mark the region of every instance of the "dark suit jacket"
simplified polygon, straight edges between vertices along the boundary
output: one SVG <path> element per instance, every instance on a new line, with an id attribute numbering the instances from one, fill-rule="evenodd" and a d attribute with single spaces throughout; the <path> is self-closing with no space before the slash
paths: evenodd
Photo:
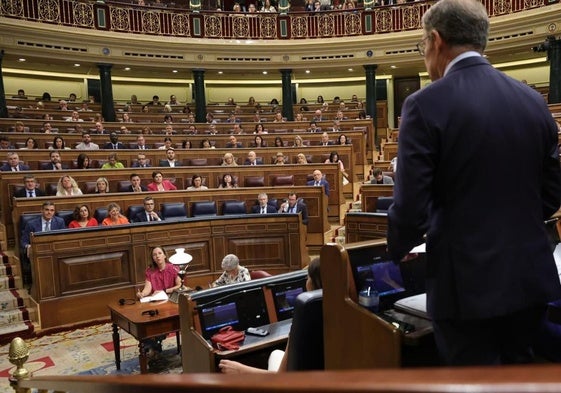
<path id="1" fill-rule="evenodd" d="M 160 160 L 159 162 L 159 166 L 162 167 L 170 167 L 169 163 L 167 159 L 163 160 Z M 177 167 L 182 165 L 181 161 L 177 160 L 176 159 L 175 166 Z"/>
<path id="2" fill-rule="evenodd" d="M 126 192 L 134 192 L 133 187 L 132 189 L 132 185 L 129 185 L 126 189 L 125 193 Z M 143 185 L 140 185 L 142 191 L 148 191 L 147 187 Z"/>
<path id="3" fill-rule="evenodd" d="M 54 166 L 50 163 L 47 163 L 44 167 L 42 164 L 40 170 L 55 170 Z M 61 166 L 62 170 L 69 169 L 67 164 L 62 163 Z"/>
<path id="4" fill-rule="evenodd" d="M 468 57 L 455 64 L 444 77 L 409 96 L 403 105 L 400 129 L 396 183 L 394 187 L 394 202 L 388 213 L 389 224 L 388 237 L 389 252 L 397 261 L 415 245 L 423 242 L 423 234 L 427 234 L 427 308 L 433 319 L 481 319 L 504 315 L 561 298 L 561 286 L 543 221 L 559 209 L 561 197 L 561 177 L 557 145 L 557 128 L 540 94 L 494 69 L 483 57 Z"/>
<path id="5" fill-rule="evenodd" d="M 42 227 L 42 221 L 41 216 L 37 218 L 32 220 L 28 222 L 22 232 L 21 247 L 24 249 L 30 242 L 30 234 L 37 232 L 42 232 L 43 228 Z M 66 227 L 64 220 L 61 217 L 53 216 L 51 223 L 51 230 L 65 229 Z"/>
<path id="6" fill-rule="evenodd" d="M 8 164 L 6 163 L 0 167 L 0 171 L 12 171 L 12 167 Z M 29 166 L 25 165 L 20 163 L 19 165 L 18 163 L 18 167 L 20 171 L 30 170 Z"/>
<path id="7" fill-rule="evenodd" d="M 329 187 L 329 182 L 322 178 L 322 179 L 319 183 L 320 185 L 324 187 L 325 195 L 328 196 L 329 196 L 329 191 L 330 185 Z M 313 179 L 312 181 L 308 181 L 307 184 L 309 186 L 314 186 L 315 182 Z"/>
<path id="8" fill-rule="evenodd" d="M 132 222 L 148 222 L 146 213 L 144 210 L 139 212 L 132 218 Z M 156 212 L 156 213 L 160 219 L 162 219 L 161 214 L 158 212 Z"/>
<path id="9" fill-rule="evenodd" d="M 152 149 L 152 147 L 150 145 L 146 144 L 145 143 L 145 148 L 143 149 L 139 149 L 141 148 L 137 145 L 138 146 L 134 149 L 142 150 L 145 150 Z"/>
<path id="10" fill-rule="evenodd" d="M 23 188 L 19 189 L 14 193 L 15 198 L 16 197 L 28 197 L 27 189 Z M 36 197 L 45 196 L 46 194 L 45 192 L 38 188 L 35 188 L 35 193 Z"/>
<path id="11" fill-rule="evenodd" d="M 107 142 L 103 147 L 103 149 L 114 149 L 113 147 L 113 143 L 109 142 Z M 117 149 L 126 149 L 126 147 L 123 143 L 119 142 L 117 144 Z"/>
<path id="12" fill-rule="evenodd" d="M 243 146 L 244 145 L 240 142 L 237 142 L 235 145 L 230 142 L 227 142 L 225 146 L 227 148 L 242 148 Z"/>
<path id="13" fill-rule="evenodd" d="M 277 213 L 277 209 L 274 206 L 267 204 L 266 208 L 266 212 L 269 214 L 273 213 Z M 259 214 L 260 214 L 261 208 L 262 207 L 258 204 L 253 206 L 252 207 L 252 213 Z"/>
<path id="14" fill-rule="evenodd" d="M 256 165 L 263 165 L 263 163 L 262 159 L 257 158 L 256 161 Z M 244 164 L 245 165 L 250 165 L 250 163 L 248 159 L 245 159 Z"/>
<path id="15" fill-rule="evenodd" d="M 134 168 L 139 168 L 140 166 L 138 162 L 139 161 L 135 162 L 134 162 L 132 166 Z M 149 164 L 146 165 L 146 166 L 143 167 L 151 167 L 151 165 Z"/>
<path id="16" fill-rule="evenodd" d="M 308 224 L 308 215 L 307 208 L 306 204 L 302 202 L 298 202 L 296 205 L 296 213 L 302 214 L 301 215 L 302 219 L 302 223 L 306 225 Z M 288 211 L 281 210 L 280 213 L 288 213 Z"/>

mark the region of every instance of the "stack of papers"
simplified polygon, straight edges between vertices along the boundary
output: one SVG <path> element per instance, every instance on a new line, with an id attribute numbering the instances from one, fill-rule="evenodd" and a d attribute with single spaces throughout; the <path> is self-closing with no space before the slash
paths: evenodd
<path id="1" fill-rule="evenodd" d="M 159 292 L 155 292 L 152 296 L 147 296 L 140 299 L 140 303 L 145 303 L 155 301 L 163 301 L 168 300 L 168 295 L 164 292 L 166 291 L 157 291 Z"/>
<path id="2" fill-rule="evenodd" d="M 394 308 L 401 311 L 426 319 L 430 319 L 427 313 L 426 306 L 426 293 L 421 294 L 405 298 L 399 300 L 394 303 Z"/>

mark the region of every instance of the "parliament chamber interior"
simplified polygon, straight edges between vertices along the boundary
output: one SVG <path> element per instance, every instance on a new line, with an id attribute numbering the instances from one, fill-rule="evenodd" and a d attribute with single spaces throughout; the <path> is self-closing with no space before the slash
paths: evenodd
<path id="1" fill-rule="evenodd" d="M 12 386 L 19 391 L 104 391 L 259 392 L 456 391 L 560 391 L 559 354 L 543 354 L 538 365 L 492 368 L 480 367 L 451 369 L 440 366 L 431 323 L 424 305 L 426 257 L 423 253 L 397 267 L 387 253 L 388 208 L 392 204 L 402 105 L 408 96 L 432 83 L 417 45 L 423 34 L 421 18 L 437 1 L 371 0 L 268 1 L 196 0 L 14 0 L 0 4 L 0 248 L 4 260 L 3 289 L 15 296 L 17 306 L 0 319 L 0 340 L 6 347 L 16 337 L 27 339 L 100 321 L 112 323 L 116 370 L 120 368 L 120 332 L 131 334 L 137 341 L 141 375 L 100 377 L 44 374 L 12 376 Z M 541 93 L 561 132 L 561 5 L 558 0 L 483 0 L 491 25 L 485 56 L 494 67 Z M 181 286 L 165 304 L 139 301 L 137 295 L 157 247 L 164 249 L 170 261 L 184 249 L 193 259 L 179 264 Z M 163 335 L 177 341 L 182 373 L 162 375 L 150 373 L 144 344 Z M 287 370 L 301 373 L 241 376 L 220 374 L 220 362 L 229 359 L 265 369 L 270 351 L 287 348 Z M 223 257 L 234 253 L 252 278 L 248 281 L 212 288 L 224 271 Z M 211 338 L 228 325 L 239 331 L 260 326 L 265 335 L 247 334 L 237 349 L 216 347 Z M 65 229 L 29 231 L 31 221 L 40 219 L 45 205 L 52 202 Z M 362 290 L 371 280 L 379 287 L 379 314 L 362 307 Z M 307 291 L 307 267 L 319 256 L 323 289 Z M 84 206 L 96 224 L 80 229 L 68 228 Z M 561 309 L 552 306 L 548 313 L 551 325 L 561 324 Z M 157 219 L 136 219 L 144 212 L 149 196 Z M 126 225 L 105 225 L 115 207 Z M 559 242 L 556 214 L 547 224 L 553 240 Z M 268 214 L 257 214 L 263 194 L 267 197 Z M 377 280 L 390 275 L 392 286 Z M 292 211 L 290 197 L 298 198 Z"/>

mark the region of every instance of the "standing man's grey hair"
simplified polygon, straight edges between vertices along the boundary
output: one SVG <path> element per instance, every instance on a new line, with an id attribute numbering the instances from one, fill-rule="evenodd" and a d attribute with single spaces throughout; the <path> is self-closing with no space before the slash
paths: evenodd
<path id="1" fill-rule="evenodd" d="M 489 32 L 489 21 L 487 11 L 481 2 L 476 0 L 440 0 L 431 7 L 424 15 L 422 21 L 425 32 L 429 32 L 435 30 L 439 32 L 443 40 L 450 46 L 465 46 L 473 49 L 481 53 L 485 50 Z"/>

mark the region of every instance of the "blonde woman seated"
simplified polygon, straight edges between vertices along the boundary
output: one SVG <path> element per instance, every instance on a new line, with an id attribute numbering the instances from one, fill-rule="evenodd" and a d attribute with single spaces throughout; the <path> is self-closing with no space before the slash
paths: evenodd
<path id="1" fill-rule="evenodd" d="M 78 186 L 77 182 L 70 176 L 64 174 L 59 180 L 57 184 L 57 191 L 56 196 L 73 196 L 82 195 L 82 192 Z"/>
<path id="2" fill-rule="evenodd" d="M 221 267 L 224 271 L 220 277 L 212 283 L 213 288 L 214 287 L 247 281 L 250 281 L 251 279 L 248 269 L 240 265 L 239 264 L 239 259 L 236 255 L 232 254 L 227 254 L 223 259 L 221 263 Z"/>
<path id="3" fill-rule="evenodd" d="M 308 164 L 307 158 L 306 157 L 303 153 L 299 153 L 297 156 L 297 164 Z"/>
<path id="4" fill-rule="evenodd" d="M 105 193 L 109 193 L 109 184 L 108 180 L 104 177 L 100 177 L 96 180 L 95 193 L 98 194 Z"/>
<path id="5" fill-rule="evenodd" d="M 108 214 L 106 218 L 102 221 L 102 225 L 107 226 L 111 226 L 127 224 L 129 223 L 128 219 L 120 213 L 120 206 L 116 203 L 110 203 L 107 208 Z"/>
<path id="6" fill-rule="evenodd" d="M 238 165 L 232 153 L 225 153 L 223 157 L 223 161 L 221 165 L 222 166 L 236 166 Z"/>
<path id="7" fill-rule="evenodd" d="M 298 135 L 297 134 L 294 138 L 294 142 L 293 147 L 299 148 L 300 147 L 304 147 L 303 139 Z"/>
<path id="8" fill-rule="evenodd" d="M 89 208 L 85 205 L 81 205 L 76 207 L 73 213 L 73 220 L 69 223 L 68 228 L 78 228 L 93 227 L 97 227 L 98 223 L 95 218 L 91 217 Z"/>
<path id="9" fill-rule="evenodd" d="M 277 165 L 284 165 L 285 163 L 285 157 L 283 153 L 281 152 L 277 152 L 274 164 Z"/>

